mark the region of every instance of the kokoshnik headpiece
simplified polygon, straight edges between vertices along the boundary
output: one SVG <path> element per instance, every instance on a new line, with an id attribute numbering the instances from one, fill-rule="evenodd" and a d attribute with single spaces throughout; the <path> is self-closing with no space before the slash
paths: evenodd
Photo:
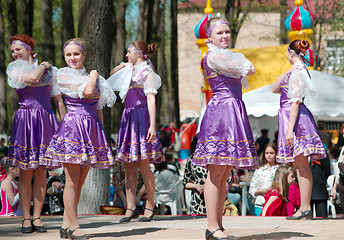
<path id="1" fill-rule="evenodd" d="M 23 46 L 25 48 L 30 52 L 32 52 L 32 50 L 31 46 L 24 42 L 19 40 L 15 40 L 11 42 L 11 45 L 15 44 L 19 44 Z M 35 58 L 37 57 L 37 53 L 34 53 L 33 52 L 32 57 Z"/>
<path id="2" fill-rule="evenodd" d="M 310 63 L 308 59 L 306 59 L 304 54 L 300 49 L 300 53 L 298 54 L 294 51 L 288 47 L 288 52 L 293 56 L 297 56 L 301 58 L 304 63 L 308 64 Z"/>
<path id="3" fill-rule="evenodd" d="M 64 45 L 63 50 L 65 50 L 65 49 L 69 44 L 73 44 L 77 45 L 81 49 L 83 53 L 87 53 L 86 52 L 82 45 L 76 41 L 70 41 L 68 42 Z"/>
<path id="4" fill-rule="evenodd" d="M 207 35 L 209 38 L 212 32 L 217 26 L 221 24 L 225 24 L 228 25 L 228 22 L 226 20 L 222 19 L 220 20 L 219 20 L 215 22 L 211 25 L 207 31 Z"/>
<path id="5" fill-rule="evenodd" d="M 156 72 L 154 67 L 151 61 L 147 55 L 145 55 L 140 51 L 136 48 L 135 47 L 133 44 L 130 44 L 129 47 L 131 49 L 139 56 L 143 59 L 148 62 L 148 63 L 154 71 L 155 72 Z"/>

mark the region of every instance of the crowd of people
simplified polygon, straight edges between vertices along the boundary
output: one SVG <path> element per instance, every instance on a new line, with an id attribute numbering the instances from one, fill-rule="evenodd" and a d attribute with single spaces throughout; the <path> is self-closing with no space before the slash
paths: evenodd
<path id="1" fill-rule="evenodd" d="M 155 193 L 157 188 L 163 189 L 180 180 L 178 166 L 171 151 L 179 130 L 171 123 L 165 129 L 156 129 L 156 94 L 161 85 L 161 81 L 149 58 L 157 50 L 157 45 L 135 40 L 130 44 L 126 55 L 128 61 L 113 68 L 107 81 L 94 70 L 86 72 L 84 62 L 87 51 L 85 43 L 82 39 L 70 39 L 63 45 L 63 54 L 67 67 L 58 69 L 43 60 L 39 65 L 34 52 L 35 42 L 30 36 L 20 34 L 10 37 L 11 50 L 14 61 L 9 64 L 7 70 L 9 86 L 15 89 L 18 95 L 19 108 L 15 115 L 8 150 L 8 156 L 3 163 L 7 175 L 0 186 L 4 214 L 17 214 L 21 208 L 23 218 L 21 233 L 47 232 L 41 218 L 42 211 L 45 201 L 51 202 L 50 212 L 64 214 L 59 232 L 61 238 L 80 239 L 90 239 L 79 226 L 77 211 L 81 190 L 90 168 L 113 168 L 114 204 L 124 208 L 124 215 L 118 222 L 128 222 L 139 217 L 138 203 L 144 198 L 145 204 L 139 222 L 150 222 L 155 216 Z M 284 216 L 289 220 L 312 218 L 311 203 L 315 204 L 319 215 L 324 213 L 323 188 L 332 167 L 335 178 L 333 189 L 334 198 L 338 186 L 339 195 L 343 198 L 342 170 L 344 166 L 342 158 L 336 162 L 338 150 L 322 139 L 311 113 L 303 102 L 315 93 L 306 64 L 305 54 L 310 45 L 306 39 L 291 41 L 286 54 L 292 67 L 273 83 L 273 92 L 281 95 L 281 107 L 279 111 L 279 125 L 276 143 L 270 143 L 265 129 L 255 143 L 242 97 L 242 88 L 248 85 L 246 77 L 255 74 L 255 67 L 243 54 L 231 52 L 228 48 L 231 37 L 227 19 L 215 17 L 208 20 L 205 27 L 208 38 L 207 42 L 209 49 L 202 62 L 202 67 L 213 93 L 200 124 L 200 130 L 192 145 L 192 153 L 185 166 L 183 180 L 184 188 L 191 191 L 190 210 L 192 214 L 207 215 L 206 239 L 236 239 L 223 224 L 223 214 L 237 215 L 237 204 L 244 201 L 251 215 L 266 216 Z M 116 101 L 116 91 L 124 102 L 115 153 L 106 140 L 103 124 L 102 107 L 111 107 Z M 250 182 L 250 197 L 243 199 L 241 182 Z M 51 107 L 51 98 L 55 104 L 59 117 L 57 118 Z M 337 144 L 344 144 L 343 128 Z M 327 156 L 325 147 L 329 152 L 331 163 Z M 57 170 L 63 166 L 62 172 Z M 48 191 L 48 201 L 45 196 Z"/>

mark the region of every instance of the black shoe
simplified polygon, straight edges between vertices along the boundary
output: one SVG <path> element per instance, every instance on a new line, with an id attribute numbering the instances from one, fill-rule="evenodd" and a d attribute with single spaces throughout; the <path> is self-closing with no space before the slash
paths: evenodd
<path id="1" fill-rule="evenodd" d="M 83 235 L 78 236 L 73 234 L 75 230 L 80 228 L 80 226 L 72 230 L 68 229 L 68 237 L 73 240 L 76 239 L 82 239 L 86 240 L 90 238 L 86 235 L 85 234 Z"/>
<path id="2" fill-rule="evenodd" d="M 311 220 L 312 218 L 312 210 L 309 210 L 305 212 L 301 211 L 301 209 L 298 210 L 301 212 L 301 215 L 297 216 L 294 216 L 286 217 L 287 220 L 295 220 L 306 219 Z"/>
<path id="3" fill-rule="evenodd" d="M 40 217 L 36 218 L 35 217 L 32 221 L 32 225 L 34 230 L 39 233 L 42 233 L 47 232 L 47 231 L 44 225 L 40 226 L 38 226 L 34 225 L 34 221 L 38 219 L 40 219 Z"/>
<path id="4" fill-rule="evenodd" d="M 33 230 L 32 222 L 30 218 L 26 218 L 28 219 L 23 219 L 22 223 L 21 232 L 24 233 L 33 233 L 34 229 Z M 29 227 L 23 227 L 24 220 L 25 221 L 28 220 L 31 222 L 31 226 Z"/>
<path id="5" fill-rule="evenodd" d="M 143 217 L 138 221 L 141 222 L 149 222 L 153 219 L 154 215 L 154 210 L 153 209 L 145 208 L 145 210 L 148 210 L 152 212 L 151 216 L 147 217 Z"/>
<path id="6" fill-rule="evenodd" d="M 63 239 L 68 239 L 68 231 L 69 227 L 64 229 L 64 228 L 61 227 L 60 230 L 60 238 Z"/>
<path id="7" fill-rule="evenodd" d="M 223 237 L 215 237 L 213 234 L 218 231 L 223 231 L 221 230 L 223 229 L 219 228 L 215 230 L 211 232 L 211 231 L 207 229 L 205 233 L 206 240 L 224 240 L 231 239 L 235 239 L 237 238 Z"/>
<path id="8" fill-rule="evenodd" d="M 131 219 L 139 217 L 139 214 L 137 209 L 133 210 L 128 208 L 126 209 L 129 210 L 133 212 L 133 214 L 129 217 L 125 217 L 120 219 L 119 221 L 120 223 L 129 222 L 131 221 Z"/>

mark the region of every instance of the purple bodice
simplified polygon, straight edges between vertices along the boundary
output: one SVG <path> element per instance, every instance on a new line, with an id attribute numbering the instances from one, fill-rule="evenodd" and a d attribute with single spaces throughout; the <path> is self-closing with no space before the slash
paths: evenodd
<path id="1" fill-rule="evenodd" d="M 236 78 L 228 77 L 224 75 L 218 74 L 212 69 L 208 66 L 207 61 L 207 56 L 204 57 L 203 63 L 203 67 L 205 75 L 207 79 L 212 90 L 214 96 L 221 98 L 233 98 L 242 99 L 242 93 L 241 76 L 240 78 Z"/>
<path id="2" fill-rule="evenodd" d="M 46 85 L 40 86 L 28 86 L 24 88 L 20 89 L 16 89 L 16 90 L 18 97 L 18 102 L 20 106 L 21 109 L 30 109 L 43 108 L 48 110 L 51 109 L 51 97 L 50 93 L 51 89 L 50 83 Z"/>
<path id="3" fill-rule="evenodd" d="M 286 107 L 291 105 L 291 102 L 290 102 L 288 97 L 287 97 L 289 86 L 289 80 L 291 73 L 291 72 L 287 74 L 286 74 L 282 80 L 281 79 L 280 86 L 280 90 L 281 94 L 280 99 L 280 107 Z"/>
<path id="4" fill-rule="evenodd" d="M 147 98 L 144 93 L 143 88 L 143 86 L 133 86 L 132 83 L 134 82 L 131 82 L 131 86 L 129 87 L 125 101 L 125 108 L 134 108 L 139 106 L 143 106 L 147 105 Z"/>
<path id="5" fill-rule="evenodd" d="M 99 97 L 91 98 L 83 98 L 81 99 L 77 98 L 73 98 L 69 96 L 65 95 L 65 103 L 67 107 L 68 111 L 68 113 L 80 114 L 81 115 L 96 116 L 97 114 L 97 106 Z"/>

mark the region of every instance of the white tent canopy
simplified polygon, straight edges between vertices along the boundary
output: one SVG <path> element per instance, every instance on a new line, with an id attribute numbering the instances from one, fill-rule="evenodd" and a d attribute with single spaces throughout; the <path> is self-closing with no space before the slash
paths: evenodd
<path id="1" fill-rule="evenodd" d="M 306 99 L 305 103 L 312 113 L 316 120 L 331 121 L 344 121 L 344 99 L 342 91 L 344 91 L 344 78 L 343 78 L 315 70 L 310 70 L 311 79 L 318 92 L 318 96 L 313 99 Z M 245 103 L 246 109 L 249 116 L 251 125 L 255 139 L 260 135 L 260 130 L 263 128 L 269 129 L 270 140 L 272 140 L 274 132 L 278 130 L 278 122 L 277 118 L 280 102 L 279 100 L 281 95 L 272 93 L 272 84 L 253 90 L 243 94 L 243 100 Z"/>

